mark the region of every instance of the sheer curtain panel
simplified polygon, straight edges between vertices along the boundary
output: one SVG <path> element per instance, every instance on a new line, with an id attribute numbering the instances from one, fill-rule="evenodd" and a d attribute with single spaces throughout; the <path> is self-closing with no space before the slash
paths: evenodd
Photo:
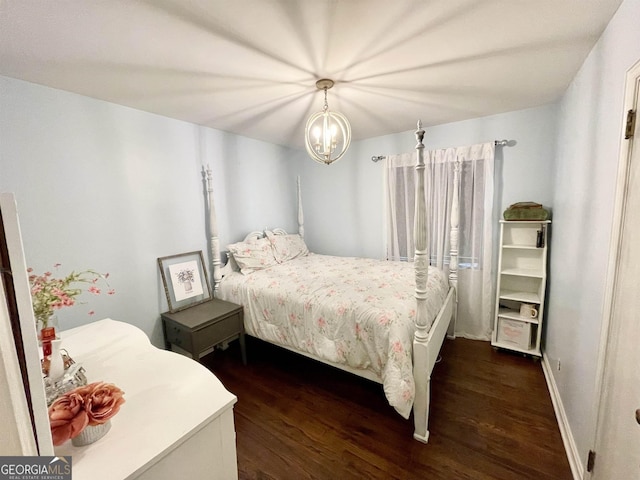
<path id="1" fill-rule="evenodd" d="M 460 214 L 459 239 L 458 310 L 455 335 L 474 339 L 489 340 L 491 336 L 494 292 L 492 273 L 493 253 L 494 142 L 464 147 L 459 147 L 425 152 L 426 197 L 429 232 L 430 264 L 442 268 L 448 273 L 450 244 L 449 238 L 455 162 L 460 162 Z M 391 260 L 412 260 L 414 252 L 413 234 L 415 203 L 415 153 L 388 156 L 386 161 L 387 231 L 387 257 Z"/>

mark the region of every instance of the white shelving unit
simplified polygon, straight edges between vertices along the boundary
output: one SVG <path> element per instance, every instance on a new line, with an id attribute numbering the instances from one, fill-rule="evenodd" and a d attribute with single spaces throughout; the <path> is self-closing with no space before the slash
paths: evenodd
<path id="1" fill-rule="evenodd" d="M 507 221 L 501 220 L 500 247 L 496 295 L 496 310 L 492 340 L 492 346 L 541 357 L 540 347 L 547 278 L 547 240 L 550 221 Z M 529 305 L 537 311 L 537 315 L 521 315 L 522 305 Z"/>

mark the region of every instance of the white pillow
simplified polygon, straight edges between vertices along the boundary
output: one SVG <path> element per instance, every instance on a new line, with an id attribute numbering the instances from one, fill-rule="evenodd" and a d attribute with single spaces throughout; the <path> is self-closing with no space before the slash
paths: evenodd
<path id="1" fill-rule="evenodd" d="M 270 241 L 265 238 L 252 242 L 240 242 L 228 245 L 228 249 L 233 255 L 233 257 L 240 269 L 241 273 L 247 275 L 255 271 L 267 268 L 277 264 Z"/>
<path id="2" fill-rule="evenodd" d="M 279 264 L 298 257 L 308 255 L 309 251 L 302 237 L 298 234 L 284 235 L 276 235 L 270 231 L 266 231 L 265 233 L 273 248 L 273 252 L 275 259 Z"/>

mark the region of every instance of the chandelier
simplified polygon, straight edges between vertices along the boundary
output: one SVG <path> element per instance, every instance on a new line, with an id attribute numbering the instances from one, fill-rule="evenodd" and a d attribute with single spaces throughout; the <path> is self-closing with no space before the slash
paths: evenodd
<path id="1" fill-rule="evenodd" d="M 351 137 L 351 128 L 347 119 L 341 113 L 328 111 L 327 94 L 327 90 L 333 87 L 334 83 L 331 79 L 321 79 L 316 82 L 316 88 L 324 90 L 324 105 L 323 110 L 314 114 L 308 119 L 305 130 L 305 144 L 307 152 L 314 160 L 328 165 L 340 159 L 345 153 L 350 145 Z"/>

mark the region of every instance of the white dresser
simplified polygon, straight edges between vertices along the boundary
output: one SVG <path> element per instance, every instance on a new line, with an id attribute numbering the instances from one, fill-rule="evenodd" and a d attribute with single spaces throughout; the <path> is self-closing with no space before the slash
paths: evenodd
<path id="1" fill-rule="evenodd" d="M 135 326 L 109 319 L 61 332 L 62 347 L 68 351 L 72 358 L 84 366 L 88 382 L 103 381 L 114 384 L 124 391 L 126 402 L 111 421 L 112 427 L 105 437 L 88 446 L 74 447 L 70 441 L 54 449 L 57 456 L 72 455 L 73 480 L 114 480 L 129 479 L 156 480 L 186 478 L 195 480 L 238 479 L 233 406 L 237 400 L 210 371 L 197 362 L 183 356 L 154 347 L 143 332 Z"/>

